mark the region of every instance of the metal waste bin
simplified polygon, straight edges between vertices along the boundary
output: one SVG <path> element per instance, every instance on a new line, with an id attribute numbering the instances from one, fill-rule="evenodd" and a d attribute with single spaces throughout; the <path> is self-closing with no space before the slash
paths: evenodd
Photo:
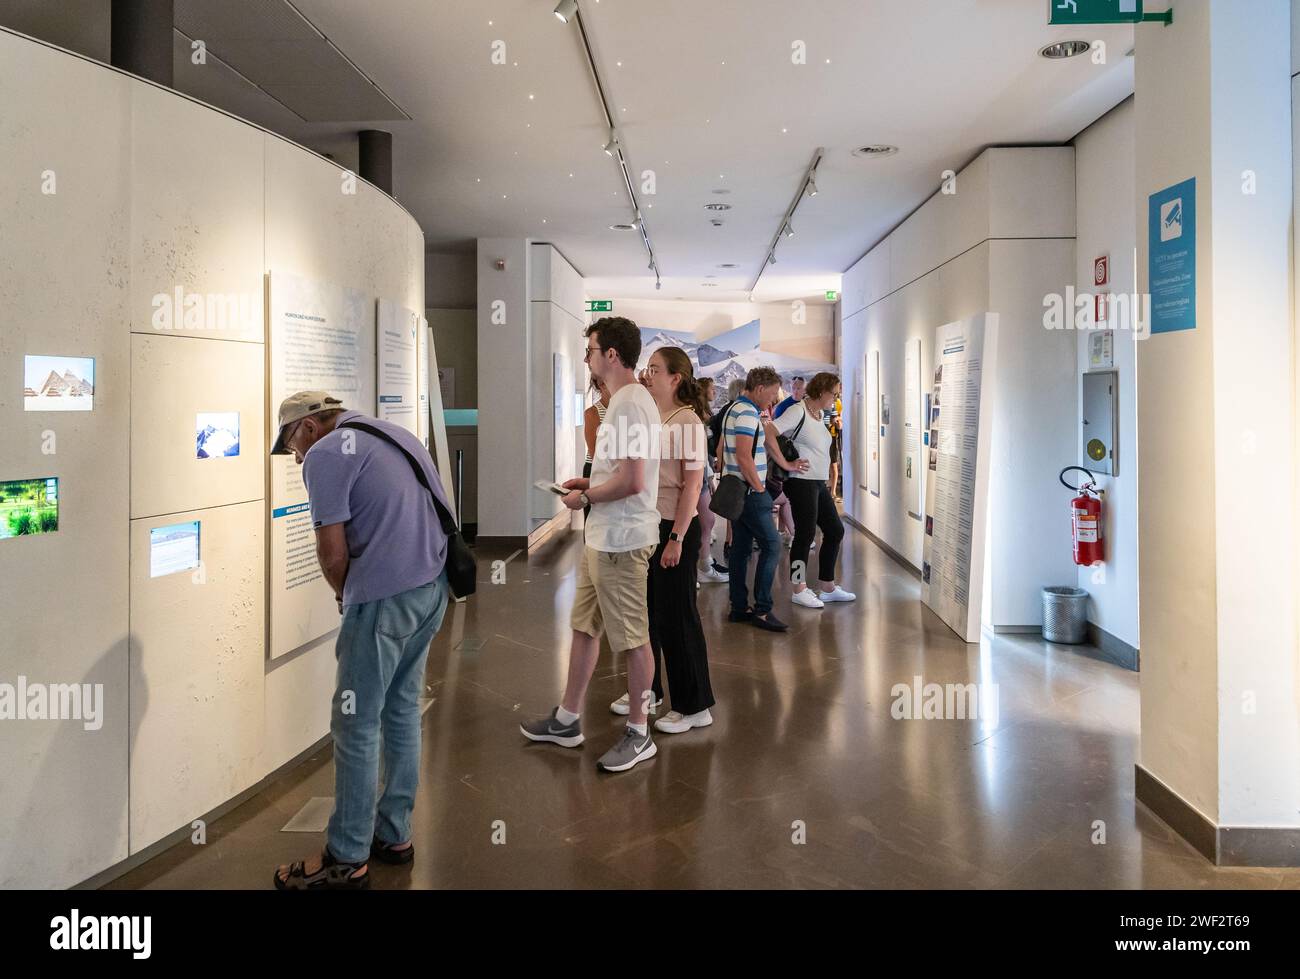
<path id="1" fill-rule="evenodd" d="M 1045 587 L 1042 592 L 1043 612 L 1042 636 L 1047 642 L 1067 644 L 1083 644 L 1087 638 L 1087 624 L 1086 611 L 1088 594 L 1085 590 L 1075 587 Z"/>

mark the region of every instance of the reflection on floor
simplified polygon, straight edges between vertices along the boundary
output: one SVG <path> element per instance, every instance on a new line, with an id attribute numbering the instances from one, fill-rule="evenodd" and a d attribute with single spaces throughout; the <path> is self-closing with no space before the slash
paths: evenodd
<path id="1" fill-rule="evenodd" d="M 1138 718 L 1138 675 L 1034 638 L 1008 636 L 967 647 L 919 602 L 920 583 L 861 535 L 849 529 L 841 578 L 859 601 L 815 611 L 790 607 L 788 585 L 781 586 L 775 612 L 793 626 L 785 636 L 726 622 L 726 585 L 705 585 L 700 593 L 717 703 L 714 726 L 677 736 L 657 735 L 659 756 L 625 774 L 600 775 L 594 764 L 622 727 L 606 706 L 625 689 L 624 665 L 605 654 L 583 715 L 587 743 L 577 751 L 527 743 L 516 729 L 520 718 L 546 712 L 558 700 L 567 661 L 568 617 L 580 540 L 572 534 L 531 558 L 515 556 L 501 585 L 487 584 L 490 560 L 509 556 L 480 548 L 480 594 L 451 610 L 429 657 L 423 782 L 414 818 L 417 855 L 412 869 L 372 865 L 374 886 L 386 888 L 521 887 L 1300 887 L 1300 871 L 1216 869 L 1133 800 Z M 312 796 L 332 796 L 332 765 L 327 749 L 209 827 L 206 846 L 181 843 L 112 883 L 114 887 L 266 888 L 274 866 L 319 849 L 324 836 L 280 830 Z M 892 687 L 920 683 L 996 683 L 998 722 L 891 718 Z"/>

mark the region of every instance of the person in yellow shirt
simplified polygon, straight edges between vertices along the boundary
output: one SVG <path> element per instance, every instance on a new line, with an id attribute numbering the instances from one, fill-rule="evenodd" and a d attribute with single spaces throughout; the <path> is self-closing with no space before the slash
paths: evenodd
<path id="1" fill-rule="evenodd" d="M 840 443 L 842 428 L 842 402 L 838 396 L 834 402 L 832 410 L 828 412 L 827 426 L 832 436 L 832 441 L 830 451 L 831 466 L 828 484 L 834 497 L 839 498 L 840 454 Z"/>

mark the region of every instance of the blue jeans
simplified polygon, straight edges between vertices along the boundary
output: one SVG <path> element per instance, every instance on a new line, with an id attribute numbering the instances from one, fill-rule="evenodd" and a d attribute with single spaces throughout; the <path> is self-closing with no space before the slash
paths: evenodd
<path id="1" fill-rule="evenodd" d="M 741 516 L 733 524 L 729 562 L 729 592 L 732 611 L 743 612 L 748 608 L 747 568 L 753 543 L 756 539 L 759 544 L 759 555 L 754 578 L 754 593 L 753 612 L 759 616 L 766 615 L 772 609 L 772 586 L 779 556 L 780 544 L 773 517 L 773 500 L 767 491 L 755 492 L 750 489 Z"/>
<path id="2" fill-rule="evenodd" d="M 410 818 L 419 781 L 421 748 L 420 705 L 428 648 L 443 619 L 449 600 L 449 587 L 444 573 L 431 583 L 388 598 L 346 607 L 336 647 L 337 675 L 330 728 L 334 741 L 335 801 L 328 828 L 328 849 L 338 861 L 360 864 L 368 860 L 373 836 L 390 845 L 410 840 Z M 385 787 L 379 796 L 381 736 Z"/>

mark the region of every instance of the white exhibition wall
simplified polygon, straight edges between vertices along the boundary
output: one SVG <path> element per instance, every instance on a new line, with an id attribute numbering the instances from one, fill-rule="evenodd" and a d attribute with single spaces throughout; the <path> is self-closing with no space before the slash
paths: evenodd
<path id="1" fill-rule="evenodd" d="M 1109 285 L 1097 290 L 1128 294 L 1136 292 L 1136 220 L 1134 109 L 1132 100 L 1126 101 L 1076 137 L 1077 223 L 1076 290 L 1093 291 L 1094 259 L 1109 256 Z M 1138 612 L 1138 538 L 1137 515 L 1138 456 L 1137 449 L 1136 330 L 1115 322 L 1113 353 L 1118 382 L 1118 474 L 1100 477 L 1098 485 L 1106 491 L 1103 510 L 1106 563 L 1096 568 L 1079 568 L 1077 585 L 1090 593 L 1089 617 L 1098 627 L 1135 648 L 1139 647 Z M 1078 371 L 1084 372 L 1089 366 L 1088 333 L 1078 334 Z M 1087 467 L 1080 426 L 1075 463 Z"/>
<path id="2" fill-rule="evenodd" d="M 554 478 L 557 433 L 553 403 L 553 369 L 555 353 L 569 358 L 575 391 L 581 391 L 587 379 L 583 359 L 586 340 L 581 334 L 588 320 L 582 277 L 553 246 L 520 238 L 478 239 L 477 384 L 479 403 L 477 497 L 478 535 L 522 540 L 560 512 L 558 500 L 534 488 L 534 480 Z"/>
<path id="3" fill-rule="evenodd" d="M 111 867 L 239 794 L 326 736 L 334 667 L 330 636 L 269 665 L 265 657 L 266 400 L 263 308 L 266 273 L 272 268 L 357 289 L 417 311 L 423 309 L 424 247 L 419 226 L 395 201 L 361 181 L 347 194 L 337 165 L 252 125 L 116 70 L 0 30 L 0 93 L 8 124 L 0 134 L 0 195 L 6 202 L 6 231 L 0 249 L 7 275 L 0 281 L 0 480 L 58 476 L 61 517 L 57 533 L 0 541 L 1 682 L 103 683 L 103 728 L 87 732 L 79 722 L 11 721 L 0 727 L 0 887 L 66 887 Z M 22 358 L 26 354 L 94 356 L 96 392 L 93 412 L 24 413 Z M 149 574 L 150 529 L 199 520 L 202 568 L 158 577 Z M 197 411 L 239 411 L 239 456 L 197 460 L 194 425 Z M 226 297 L 243 316 L 161 329 L 155 316 L 179 290 L 182 297 Z M 374 413 L 374 328 L 363 333 L 361 409 Z"/>
<path id="4" fill-rule="evenodd" d="M 1064 291 L 1074 278 L 1075 191 L 1072 147 L 987 150 L 958 175 L 954 194 L 937 194 L 843 275 L 841 346 L 846 413 L 865 410 L 856 387 L 869 353 L 879 351 L 882 395 L 890 399 L 892 420 L 881 443 L 881 484 L 879 497 L 862 488 L 867 481 L 860 443 L 850 427 L 864 423 L 850 414 L 845 424 L 845 508 L 847 513 L 918 569 L 922 564 L 924 522 L 907 515 L 903 431 L 906 345 L 910 339 L 921 342 L 923 393 L 933 380 L 935 328 L 985 311 L 998 313 L 998 370 L 994 385 L 990 499 L 989 626 L 1016 629 L 1041 625 L 1040 587 L 1071 582 L 1077 577 L 1070 555 L 1068 497 L 1056 481 L 1056 472 L 1075 461 L 1076 404 L 1071 392 L 1075 384 L 1076 340 L 1073 333 L 1043 328 L 1043 296 Z"/>

